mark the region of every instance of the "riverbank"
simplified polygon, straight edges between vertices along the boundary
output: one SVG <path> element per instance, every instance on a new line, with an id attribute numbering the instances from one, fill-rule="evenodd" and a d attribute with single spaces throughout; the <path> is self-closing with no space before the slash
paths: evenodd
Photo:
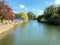
<path id="1" fill-rule="evenodd" d="M 10 30 L 11 29 L 15 28 L 15 27 L 23 22 L 24 21 L 15 21 L 11 22 L 5 24 L 1 24 L 0 22 L 0 34 Z"/>

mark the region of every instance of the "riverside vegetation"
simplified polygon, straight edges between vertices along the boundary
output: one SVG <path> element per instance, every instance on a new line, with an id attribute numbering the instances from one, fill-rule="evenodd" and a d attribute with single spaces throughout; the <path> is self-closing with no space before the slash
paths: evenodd
<path id="1" fill-rule="evenodd" d="M 33 12 L 29 12 L 28 11 L 27 16 L 24 16 L 24 15 L 19 13 L 17 14 L 16 15 L 17 18 L 21 18 L 21 14 L 23 17 L 22 18 L 24 17 L 27 18 L 30 20 L 38 20 L 39 22 L 43 22 L 49 24 L 56 25 L 60 25 L 60 5 L 56 7 L 57 6 L 52 5 L 48 7 L 47 7 L 44 11 L 43 15 L 36 16 Z M 23 13 L 25 13 L 24 11 Z"/>
<path id="2" fill-rule="evenodd" d="M 12 9 L 5 3 L 7 2 L 1 1 L 0 0 L 0 5 L 3 5 L 1 6 L 0 7 L 0 19 L 1 21 L 0 22 L 3 22 L 3 20 L 11 20 L 12 21 L 16 18 L 24 20 L 22 21 L 33 20 L 38 20 L 39 22 L 43 22 L 56 25 L 60 25 L 60 5 L 56 7 L 57 6 L 52 5 L 46 8 L 44 11 L 43 15 L 35 16 L 37 15 L 32 12 L 27 12 L 29 13 L 24 12 L 16 13 L 12 12 Z M 3 7 L 4 7 L 5 8 L 3 8 Z M 4 12 L 3 10 L 4 9 Z"/>
<path id="3" fill-rule="evenodd" d="M 60 25 L 60 5 L 56 7 L 57 6 L 52 5 L 48 7 L 45 9 L 45 10 L 43 15 L 39 15 L 37 19 L 39 22 L 42 22 L 55 25 Z"/>

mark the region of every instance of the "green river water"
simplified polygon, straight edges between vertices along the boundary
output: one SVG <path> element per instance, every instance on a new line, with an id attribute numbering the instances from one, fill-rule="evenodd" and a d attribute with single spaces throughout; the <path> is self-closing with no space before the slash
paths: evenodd
<path id="1" fill-rule="evenodd" d="M 47 24 L 40 23 L 35 20 L 31 20 L 27 22 L 25 22 L 23 23 L 18 26 L 12 31 L 7 33 L 1 34 L 0 35 L 0 45 L 60 45 L 60 26 L 47 25 Z"/>

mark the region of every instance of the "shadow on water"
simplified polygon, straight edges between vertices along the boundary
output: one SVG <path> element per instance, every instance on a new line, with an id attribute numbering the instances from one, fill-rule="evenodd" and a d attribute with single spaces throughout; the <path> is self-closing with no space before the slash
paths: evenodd
<path id="1" fill-rule="evenodd" d="M 27 29 L 28 22 L 23 22 L 20 26 L 20 30 L 22 30 L 26 31 Z"/>

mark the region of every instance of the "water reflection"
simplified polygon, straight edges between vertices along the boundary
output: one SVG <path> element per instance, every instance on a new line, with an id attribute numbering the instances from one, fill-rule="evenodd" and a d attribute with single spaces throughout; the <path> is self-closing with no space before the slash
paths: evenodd
<path id="1" fill-rule="evenodd" d="M 22 30 L 26 31 L 27 29 L 28 22 L 23 22 L 20 26 L 20 30 Z"/>
<path id="2" fill-rule="evenodd" d="M 8 31 L 4 32 L 0 34 L 0 45 L 14 45 L 14 35 L 12 34 L 15 28 L 12 29 L 11 29 Z"/>
<path id="3" fill-rule="evenodd" d="M 45 24 L 39 23 L 36 21 L 31 21 L 33 20 L 26 22 L 23 23 L 15 29 L 16 30 L 11 33 L 7 33 L 9 34 L 7 36 L 6 34 L 2 40 L 1 38 L 0 45 L 60 45 L 60 27 L 58 26 L 54 26 Z"/>
<path id="4" fill-rule="evenodd" d="M 0 34 L 0 40 L 4 38 L 7 34 L 11 33 L 15 28 L 11 29 Z"/>
<path id="5" fill-rule="evenodd" d="M 43 37 L 42 39 L 44 40 L 42 42 L 46 44 L 44 45 L 60 45 L 60 26 L 55 26 L 46 24 L 42 25 L 44 26 Z"/>
<path id="6" fill-rule="evenodd" d="M 14 39 L 13 35 L 10 35 L 10 34 L 4 37 L 4 38 L 0 40 L 0 45 L 14 45 Z"/>

